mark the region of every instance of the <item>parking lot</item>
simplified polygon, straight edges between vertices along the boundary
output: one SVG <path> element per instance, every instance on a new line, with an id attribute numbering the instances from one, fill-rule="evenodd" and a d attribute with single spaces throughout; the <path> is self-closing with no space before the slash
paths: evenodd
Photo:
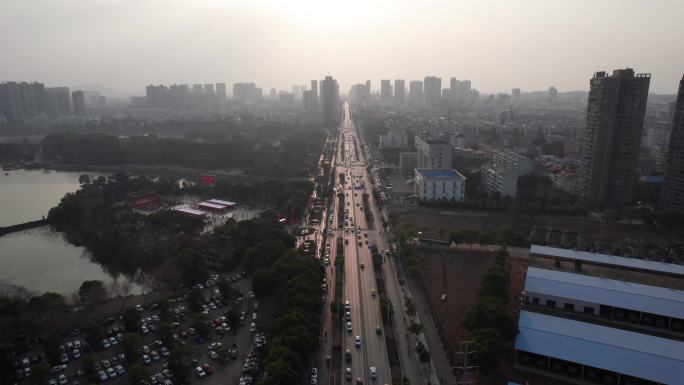
<path id="1" fill-rule="evenodd" d="M 116 316 L 101 320 L 106 336 L 97 344 L 87 345 L 85 333 L 76 329 L 65 331 L 61 351 L 61 364 L 52 367 L 48 376 L 48 384 L 73 385 L 89 383 L 83 365 L 84 357 L 91 354 L 97 361 L 94 365 L 99 382 L 114 385 L 129 383 L 127 373 L 132 361 L 124 352 L 122 341 L 126 333 L 135 332 L 140 336 L 139 363 L 147 369 L 150 375 L 149 384 L 173 385 L 179 383 L 168 370 L 170 356 L 175 346 L 185 346 L 189 352 L 188 357 L 192 368 L 191 381 L 208 385 L 232 383 L 236 384 L 249 385 L 259 371 L 260 353 L 266 343 L 266 336 L 257 332 L 258 303 L 251 291 L 251 280 L 239 273 L 224 275 L 237 291 L 238 298 L 228 300 L 222 296 L 215 283 L 219 276 L 215 274 L 204 284 L 195 286 L 201 294 L 202 313 L 207 315 L 212 329 L 205 340 L 192 326 L 196 316 L 190 311 L 187 297 L 189 291 L 178 293 L 168 298 L 174 346 L 164 346 L 158 334 L 162 322 L 157 304 L 136 305 L 140 318 L 138 330 L 132 331 L 125 330 L 123 316 Z M 22 355 L 17 361 L 17 376 L 25 377 L 16 384 L 34 385 L 31 376 L 33 367 L 45 360 L 44 350 L 36 348 Z M 227 316 L 229 309 L 235 309 L 240 316 L 239 321 L 232 324 Z"/>

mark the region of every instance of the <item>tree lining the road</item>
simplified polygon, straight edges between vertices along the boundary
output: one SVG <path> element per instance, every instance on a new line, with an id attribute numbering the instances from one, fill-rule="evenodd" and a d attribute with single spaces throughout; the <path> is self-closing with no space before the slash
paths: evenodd
<path id="1" fill-rule="evenodd" d="M 470 331 L 475 343 L 475 348 L 478 352 L 477 359 L 480 368 L 485 372 L 494 369 L 501 358 L 510 352 L 517 329 L 514 321 L 506 308 L 508 300 L 508 275 L 506 271 L 506 261 L 509 254 L 503 245 L 495 254 L 495 262 L 483 277 L 477 296 L 477 300 L 474 306 L 469 309 L 463 321 L 463 326 Z"/>

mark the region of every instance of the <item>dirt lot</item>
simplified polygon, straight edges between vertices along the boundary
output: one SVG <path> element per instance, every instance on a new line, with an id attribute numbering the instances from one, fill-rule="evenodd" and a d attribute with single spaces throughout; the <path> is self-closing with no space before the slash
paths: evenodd
<path id="1" fill-rule="evenodd" d="M 474 304 L 482 275 L 492 266 L 494 259 L 494 253 L 489 251 L 473 249 L 474 250 L 459 250 L 451 252 L 446 252 L 444 256 L 437 252 L 423 252 L 423 272 L 427 295 L 436 321 L 440 329 L 440 334 L 447 339 L 452 346 L 458 346 L 458 341 L 463 341 L 468 337 L 468 333 L 461 325 L 464 316 L 468 309 Z M 446 302 L 439 299 L 443 293 L 447 295 Z"/>

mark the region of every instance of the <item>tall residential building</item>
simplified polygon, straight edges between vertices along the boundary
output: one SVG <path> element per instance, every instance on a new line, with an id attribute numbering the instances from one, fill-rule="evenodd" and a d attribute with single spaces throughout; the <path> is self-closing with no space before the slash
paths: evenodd
<path id="1" fill-rule="evenodd" d="M 321 108 L 323 119 L 325 124 L 331 126 L 339 124 L 339 87 L 337 81 L 330 76 L 326 76 L 325 79 L 320 81 L 321 95 Z"/>
<path id="2" fill-rule="evenodd" d="M 434 106 L 439 104 L 441 97 L 441 78 L 436 77 L 432 76 L 426 76 L 424 80 L 424 86 L 425 102 L 426 106 Z"/>
<path id="3" fill-rule="evenodd" d="M 0 83 L 0 114 L 4 115 L 8 122 L 21 122 L 45 112 L 46 112 L 45 89 L 44 84 L 34 82 L 30 83 L 22 82 L 7 82 L 5 83 Z"/>
<path id="4" fill-rule="evenodd" d="M 193 84 L 193 86 L 192 91 L 193 89 L 193 94 L 198 95 L 202 95 L 204 92 L 204 88 L 202 84 Z"/>
<path id="5" fill-rule="evenodd" d="M 456 78 L 450 78 L 449 98 L 450 102 L 455 103 L 462 103 L 471 100 L 471 80 L 459 80 Z"/>
<path id="6" fill-rule="evenodd" d="M 397 104 L 404 104 L 405 102 L 405 81 L 402 79 L 396 79 L 394 82 L 394 102 Z"/>
<path id="7" fill-rule="evenodd" d="M 516 104 L 520 102 L 521 94 L 521 89 L 519 88 L 513 88 L 511 94 L 511 98 L 513 103 L 517 103 Z"/>
<path id="8" fill-rule="evenodd" d="M 71 95 L 68 87 L 53 87 L 51 88 L 46 88 L 45 91 L 46 100 L 45 101 L 47 114 L 51 116 L 63 116 L 71 114 Z"/>
<path id="9" fill-rule="evenodd" d="M 409 100 L 411 105 L 416 106 L 420 106 L 424 104 L 424 100 L 423 82 L 419 80 L 415 80 L 410 82 L 409 89 Z"/>
<path id="10" fill-rule="evenodd" d="M 381 101 L 387 103 L 385 102 L 390 102 L 392 98 L 392 90 L 391 81 L 387 79 L 383 79 L 382 81 L 381 79 Z"/>
<path id="11" fill-rule="evenodd" d="M 366 81 L 366 84 L 356 84 L 351 86 L 350 92 L 350 96 L 352 100 L 358 103 L 369 104 L 371 96 L 370 87 L 370 83 Z"/>
<path id="12" fill-rule="evenodd" d="M 168 104 L 168 96 L 169 92 L 167 87 L 164 85 L 148 85 L 146 88 L 146 94 L 147 102 L 148 106 L 153 107 L 166 107 Z M 74 98 L 74 109 L 76 112 L 76 103 Z M 80 113 L 75 113 L 78 115 Z"/>
<path id="13" fill-rule="evenodd" d="M 441 140 L 425 139 L 417 135 L 416 134 L 415 139 L 416 152 L 417 154 L 416 168 L 425 169 L 450 169 L 452 160 L 452 147 L 448 142 Z"/>
<path id="14" fill-rule="evenodd" d="M 221 103 L 225 103 L 226 101 L 226 84 L 224 83 L 216 83 L 216 97 L 218 102 Z"/>
<path id="15" fill-rule="evenodd" d="M 85 115 L 86 113 L 85 98 L 84 92 L 79 90 L 72 92 L 72 96 L 73 110 L 75 115 Z"/>
<path id="16" fill-rule="evenodd" d="M 644 119 L 650 81 L 650 74 L 635 74 L 632 68 L 613 70 L 613 75 L 598 71 L 591 80 L 587 106 L 586 125 L 583 136 L 579 181 L 577 187 L 580 198 L 586 205 L 615 206 L 631 203 L 632 199 Z"/>
<path id="17" fill-rule="evenodd" d="M 214 86 L 213 84 L 204 84 L 204 94 L 207 95 L 213 96 L 215 95 Z"/>
<path id="18" fill-rule="evenodd" d="M 317 111 L 318 107 L 319 100 L 318 85 L 318 81 L 316 80 L 311 80 L 311 97 L 312 109 Z"/>
<path id="19" fill-rule="evenodd" d="M 674 105 L 674 115 L 669 144 L 669 150 L 666 156 L 665 169 L 665 176 L 663 188 L 663 196 L 661 202 L 662 207 L 675 211 L 684 212 L 684 76 L 680 82 L 677 99 Z"/>
<path id="20" fill-rule="evenodd" d="M 233 83 L 233 99 L 237 101 L 247 102 L 250 103 L 258 101 L 261 97 L 261 89 L 256 87 L 255 83 Z"/>

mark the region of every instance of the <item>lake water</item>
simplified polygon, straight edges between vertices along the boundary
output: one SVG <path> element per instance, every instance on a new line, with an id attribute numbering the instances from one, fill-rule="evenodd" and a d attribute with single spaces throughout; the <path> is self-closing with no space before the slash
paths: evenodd
<path id="1" fill-rule="evenodd" d="M 53 232 L 48 226 L 1 236 L 0 239 L 0 292 L 11 292 L 14 286 L 20 286 L 33 293 L 52 291 L 67 295 L 77 290 L 84 280 L 101 280 L 109 283 L 114 280 L 101 266 L 90 261 L 87 250 L 68 243 L 61 234 Z M 6 226 L 39 219 L 48 214 L 49 209 L 57 205 L 63 196 L 67 193 L 76 191 L 80 186 L 78 179 L 82 173 L 74 172 L 30 170 L 13 170 L 0 173 L 0 226 Z M 131 293 L 140 293 L 140 287 L 132 284 Z M 118 282 L 124 282 L 126 278 L 120 277 Z M 89 173 L 90 177 L 102 174 Z"/>
<path id="2" fill-rule="evenodd" d="M 83 172 L 74 172 L 39 170 L 12 170 L 6 172 L 0 170 L 0 226 L 6 226 L 40 219 L 44 216 L 47 217 L 48 211 L 59 203 L 61 199 L 66 193 L 73 192 L 80 188 L 79 177 Z M 92 177 L 104 174 L 87 173 Z"/>
<path id="3" fill-rule="evenodd" d="M 34 293 L 53 291 L 61 294 L 68 295 L 76 291 L 84 280 L 102 280 L 107 286 L 115 279 L 110 275 L 99 265 L 89 260 L 90 253 L 84 248 L 75 246 L 67 242 L 60 233 L 52 231 L 48 226 L 10 234 L 0 237 L 0 285 L 5 292 L 12 290 L 15 285 Z M 118 283 L 126 283 L 130 285 L 130 294 L 136 294 L 141 291 L 140 287 L 129 282 L 124 276 L 117 278 Z"/>

